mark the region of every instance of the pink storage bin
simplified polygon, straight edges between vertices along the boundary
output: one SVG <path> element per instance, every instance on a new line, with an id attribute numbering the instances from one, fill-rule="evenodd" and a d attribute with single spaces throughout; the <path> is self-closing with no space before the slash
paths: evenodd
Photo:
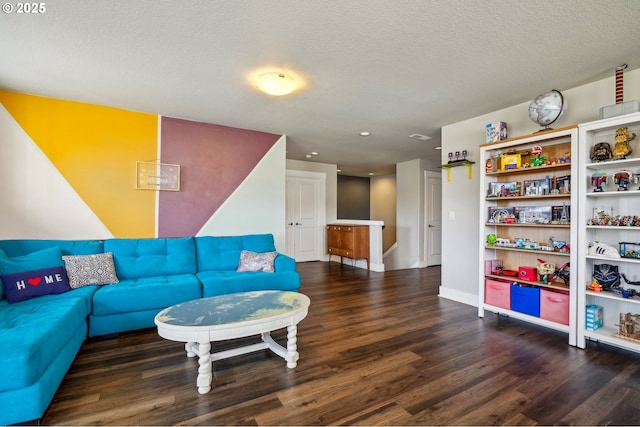
<path id="1" fill-rule="evenodd" d="M 485 279 L 485 303 L 501 308 L 510 309 L 510 286 L 511 282 L 491 279 Z"/>
<path id="2" fill-rule="evenodd" d="M 546 289 L 542 289 L 540 295 L 540 317 L 547 320 L 567 325 L 569 324 L 569 293 L 561 291 L 551 291 Z"/>

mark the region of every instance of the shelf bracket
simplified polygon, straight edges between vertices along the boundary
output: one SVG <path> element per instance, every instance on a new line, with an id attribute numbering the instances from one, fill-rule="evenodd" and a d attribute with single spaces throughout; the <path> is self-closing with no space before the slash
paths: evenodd
<path id="1" fill-rule="evenodd" d="M 447 164 L 443 164 L 439 167 L 447 170 L 447 181 L 449 182 L 451 179 L 451 168 L 462 166 L 466 165 L 468 169 L 468 179 L 471 180 L 472 178 L 472 165 L 476 163 L 471 161 L 465 160 L 461 160 L 463 161 L 455 161 Z"/>

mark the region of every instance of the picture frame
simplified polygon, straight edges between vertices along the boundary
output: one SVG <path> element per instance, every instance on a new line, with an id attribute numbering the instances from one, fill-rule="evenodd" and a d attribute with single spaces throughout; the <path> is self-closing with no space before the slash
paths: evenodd
<path id="1" fill-rule="evenodd" d="M 152 190 L 175 191 L 180 191 L 180 165 L 155 162 L 144 162 L 138 161 L 136 164 L 136 184 L 135 188 L 141 190 Z"/>

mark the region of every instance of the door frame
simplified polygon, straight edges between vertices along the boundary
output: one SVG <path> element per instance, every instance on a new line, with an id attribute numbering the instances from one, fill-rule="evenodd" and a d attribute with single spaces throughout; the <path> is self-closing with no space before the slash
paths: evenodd
<path id="1" fill-rule="evenodd" d="M 291 169 L 286 169 L 285 190 L 286 198 L 289 195 L 287 185 L 289 177 L 300 178 L 307 178 L 317 180 L 319 185 L 318 188 L 319 190 L 316 196 L 316 247 L 317 260 L 325 260 L 328 256 L 325 251 L 326 247 L 326 235 L 325 231 L 326 221 L 326 173 L 295 170 Z M 285 241 L 289 242 L 289 227 L 285 224 Z M 286 222 L 286 214 L 284 219 Z"/>
<path id="2" fill-rule="evenodd" d="M 424 233 L 423 234 L 423 246 L 424 250 L 423 259 L 423 266 L 426 267 L 430 266 L 441 265 L 441 260 L 437 263 L 430 263 L 429 256 L 430 251 L 429 236 L 429 225 L 428 210 L 426 206 L 427 202 L 431 200 L 428 182 L 429 178 L 438 179 L 441 183 L 441 198 L 442 196 L 442 177 L 440 173 L 424 170 L 424 196 L 423 205 L 424 209 L 423 226 Z M 442 198 L 441 201 L 440 224 L 440 229 L 442 233 Z"/>

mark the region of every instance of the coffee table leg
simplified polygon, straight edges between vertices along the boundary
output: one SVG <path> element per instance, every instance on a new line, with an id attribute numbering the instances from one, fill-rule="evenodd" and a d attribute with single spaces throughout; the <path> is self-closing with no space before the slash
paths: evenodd
<path id="1" fill-rule="evenodd" d="M 295 368 L 297 365 L 297 361 L 299 358 L 299 354 L 297 351 L 297 325 L 291 325 L 287 327 L 287 352 L 285 356 L 285 360 L 287 361 L 287 368 Z"/>
<path id="2" fill-rule="evenodd" d="M 211 388 L 212 376 L 212 365 L 210 352 L 211 346 L 210 342 L 197 343 L 198 348 L 199 364 L 197 382 L 198 392 L 201 394 L 205 394 L 209 392 Z"/>
<path id="3" fill-rule="evenodd" d="M 196 356 L 198 351 L 198 344 L 195 342 L 189 342 L 185 343 L 185 349 L 187 353 L 187 357 L 192 358 Z"/>

